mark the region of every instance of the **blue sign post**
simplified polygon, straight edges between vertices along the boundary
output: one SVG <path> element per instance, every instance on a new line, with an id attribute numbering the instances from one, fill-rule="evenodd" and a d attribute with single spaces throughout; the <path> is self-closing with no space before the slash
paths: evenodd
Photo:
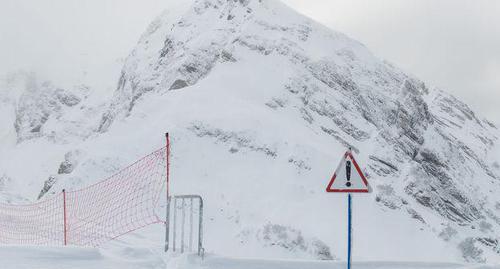
<path id="1" fill-rule="evenodd" d="M 352 242 L 351 244 L 352 236 L 352 205 L 351 207 L 352 200 L 350 192 L 348 195 L 348 241 L 347 260 L 347 269 L 351 269 L 351 252 Z"/>
<path id="2" fill-rule="evenodd" d="M 351 269 L 352 255 L 352 193 L 369 193 L 370 189 L 366 179 L 355 159 L 350 149 L 345 154 L 331 179 L 326 189 L 327 192 L 333 192 L 348 193 L 348 229 L 347 262 L 347 269 Z M 354 172 L 352 171 L 354 167 Z"/>

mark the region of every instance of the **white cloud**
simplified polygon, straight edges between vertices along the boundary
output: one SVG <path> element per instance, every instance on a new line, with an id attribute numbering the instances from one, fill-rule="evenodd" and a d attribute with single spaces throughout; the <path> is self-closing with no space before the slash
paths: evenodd
<path id="1" fill-rule="evenodd" d="M 165 0 L 94 0 L 90 1 L 70 0 L 50 0 L 46 1 L 30 0 L 0 0 L 0 74 L 19 69 L 35 70 L 41 77 L 49 78 L 64 86 L 80 82 L 93 82 L 94 86 L 107 91 L 114 90 L 121 66 L 120 60 L 126 57 L 147 26 L 166 7 Z"/>

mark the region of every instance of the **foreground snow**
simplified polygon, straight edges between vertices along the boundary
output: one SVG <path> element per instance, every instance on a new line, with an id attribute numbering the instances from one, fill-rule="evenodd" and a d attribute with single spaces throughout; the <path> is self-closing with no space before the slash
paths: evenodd
<path id="1" fill-rule="evenodd" d="M 236 259 L 210 255 L 203 260 L 195 255 L 172 256 L 147 248 L 124 248 L 116 251 L 91 248 L 69 247 L 9 246 L 0 246 L 1 269 L 46 268 L 68 268 L 73 269 L 82 268 L 91 269 L 95 268 L 104 269 L 152 268 L 187 269 L 195 268 L 218 269 L 306 269 L 335 269 L 345 268 L 345 262 L 317 261 L 293 260 Z M 353 264 L 353 268 L 360 269 L 366 268 L 375 269 L 381 268 L 388 269 L 422 269 L 426 268 L 441 269 L 479 269 L 500 268 L 500 265 L 469 265 L 446 263 L 400 262 L 362 262 Z"/>
<path id="2" fill-rule="evenodd" d="M 7 269 L 38 268 L 42 269 L 45 268 L 98 268 L 102 269 L 107 268 L 118 268 L 122 269 L 137 268 L 165 268 L 165 264 L 161 256 L 148 249 L 139 248 L 135 249 L 124 249 L 120 252 L 105 251 L 92 248 L 68 247 L 50 247 L 28 246 L 2 246 L 0 249 L 1 268 Z"/>

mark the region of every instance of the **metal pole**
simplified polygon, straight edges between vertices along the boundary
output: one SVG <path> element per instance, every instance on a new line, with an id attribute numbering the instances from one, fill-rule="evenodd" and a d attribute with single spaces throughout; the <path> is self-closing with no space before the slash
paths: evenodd
<path id="1" fill-rule="evenodd" d="M 65 189 L 62 190 L 63 196 L 63 209 L 64 227 L 64 246 L 68 245 L 67 244 L 67 215 L 66 198 L 66 194 Z"/>
<path id="2" fill-rule="evenodd" d="M 169 133 L 167 133 L 165 134 L 166 138 L 166 190 L 167 198 L 170 197 L 170 142 Z"/>
<path id="3" fill-rule="evenodd" d="M 198 244 L 198 256 L 202 256 L 203 246 L 202 248 L 203 234 L 203 200 L 200 195 L 199 200 L 199 229 L 198 233 L 199 233 L 198 239 L 199 237 Z"/>
<path id="4" fill-rule="evenodd" d="M 352 252 L 351 254 L 352 241 L 351 243 L 352 237 L 352 204 L 351 206 L 352 200 L 350 192 L 348 195 L 348 242 L 347 257 L 347 269 L 351 269 L 351 258 Z"/>

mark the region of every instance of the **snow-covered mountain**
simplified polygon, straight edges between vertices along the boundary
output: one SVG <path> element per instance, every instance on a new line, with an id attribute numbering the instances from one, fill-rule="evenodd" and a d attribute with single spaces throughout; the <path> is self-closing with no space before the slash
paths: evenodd
<path id="1" fill-rule="evenodd" d="M 115 93 L 108 106 L 85 85 L 63 90 L 48 83 L 39 83 L 26 74 L 14 76 L 3 84 L 0 94 L 1 109 L 0 192 L 4 201 L 32 200 L 61 190 L 81 187 L 98 180 L 163 144 L 163 133 L 169 131 L 173 138 L 172 188 L 175 193 L 199 193 L 206 199 L 206 250 L 236 256 L 342 259 L 345 255 L 346 196 L 338 194 L 326 194 L 324 188 L 346 148 L 352 147 L 372 186 L 373 194 L 354 196 L 354 258 L 360 260 L 427 260 L 482 262 L 500 262 L 500 148 L 498 140 L 500 132 L 494 124 L 478 116 L 463 102 L 379 59 L 360 43 L 302 16 L 276 0 L 194 0 L 166 11 L 150 25 L 126 61 Z"/>

